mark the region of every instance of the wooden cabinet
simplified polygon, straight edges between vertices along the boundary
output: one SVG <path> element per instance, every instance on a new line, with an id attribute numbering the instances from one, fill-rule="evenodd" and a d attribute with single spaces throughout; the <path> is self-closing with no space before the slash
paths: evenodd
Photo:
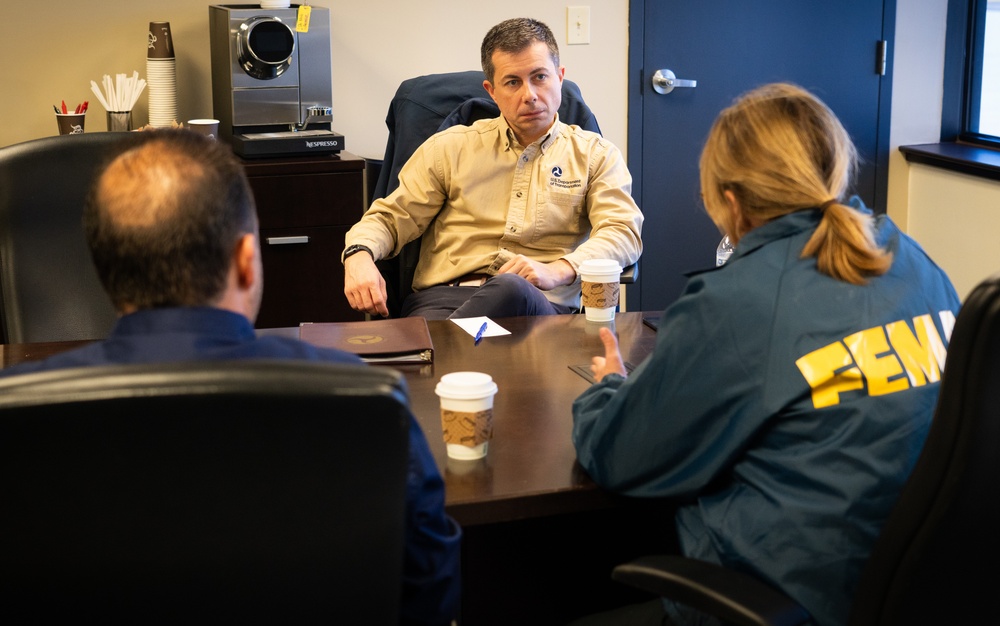
<path id="1" fill-rule="evenodd" d="M 335 155 L 249 159 L 242 159 L 256 202 L 260 225 L 262 260 L 264 267 L 264 296 L 256 327 L 261 328 L 296 326 L 302 322 L 363 320 L 364 315 L 351 309 L 344 295 L 344 278 L 340 255 L 344 247 L 345 234 L 360 218 L 364 211 L 364 159 L 345 152 Z"/>

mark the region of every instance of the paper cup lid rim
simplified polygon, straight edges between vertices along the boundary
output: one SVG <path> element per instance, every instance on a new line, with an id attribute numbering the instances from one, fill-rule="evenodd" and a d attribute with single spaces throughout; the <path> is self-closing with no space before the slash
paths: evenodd
<path id="1" fill-rule="evenodd" d="M 615 271 L 621 271 L 622 267 L 618 262 L 612 259 L 589 259 L 580 263 L 580 269 L 581 273 L 585 271 L 592 271 L 596 273 L 601 273 Z"/>
<path id="2" fill-rule="evenodd" d="M 456 399 L 476 399 L 495 394 L 499 388 L 488 374 L 477 372 L 454 372 L 443 376 L 435 388 L 435 393 L 440 396 Z M 465 378 L 465 384 L 457 384 L 453 381 L 460 378 Z"/>

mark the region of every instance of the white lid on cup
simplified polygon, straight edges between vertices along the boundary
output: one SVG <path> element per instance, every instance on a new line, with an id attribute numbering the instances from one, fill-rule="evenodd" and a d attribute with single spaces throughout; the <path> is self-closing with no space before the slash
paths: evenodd
<path id="1" fill-rule="evenodd" d="M 490 375 L 478 372 L 454 372 L 443 376 L 434 391 L 438 396 L 457 400 L 478 399 L 490 396 L 496 393 L 498 388 Z"/>
<path id="2" fill-rule="evenodd" d="M 596 274 L 601 275 L 620 274 L 623 268 L 616 260 L 610 259 L 589 259 L 584 261 L 580 265 L 580 274 Z"/>

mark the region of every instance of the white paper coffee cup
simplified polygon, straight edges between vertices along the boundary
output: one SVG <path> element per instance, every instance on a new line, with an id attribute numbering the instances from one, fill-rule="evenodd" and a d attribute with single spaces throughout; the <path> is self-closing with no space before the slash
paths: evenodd
<path id="1" fill-rule="evenodd" d="M 608 321 L 613 320 L 619 303 L 620 291 L 620 282 L 622 267 L 617 261 L 610 259 L 591 259 L 584 261 L 580 264 L 581 285 L 581 303 L 588 321 Z"/>
<path id="2" fill-rule="evenodd" d="M 498 388 L 496 384 L 488 374 L 476 372 L 457 372 L 443 375 L 434 391 L 440 398 L 443 437 L 445 442 L 448 456 L 454 459 L 465 460 L 475 460 L 485 456 L 493 433 L 493 400 Z"/>
<path id="3" fill-rule="evenodd" d="M 188 120 L 187 125 L 189 129 L 214 139 L 218 139 L 220 121 L 215 119 L 191 119 L 193 120 Z"/>

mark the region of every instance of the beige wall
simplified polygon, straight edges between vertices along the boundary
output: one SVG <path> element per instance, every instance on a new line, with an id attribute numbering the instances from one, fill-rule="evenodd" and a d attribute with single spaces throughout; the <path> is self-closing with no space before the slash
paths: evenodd
<path id="1" fill-rule="evenodd" d="M 1000 182 L 988 180 L 918 164 L 909 166 L 909 190 L 910 203 L 907 230 L 950 276 L 959 294 L 963 298 L 983 279 L 1000 271 Z"/>
<path id="2" fill-rule="evenodd" d="M 421 74 L 479 68 L 479 44 L 488 28 L 507 17 L 528 16 L 547 22 L 558 38 L 567 76 L 578 83 L 608 138 L 626 149 L 627 0 L 586 0 L 591 9 L 591 45 L 566 45 L 566 2 L 549 0 L 510 0 L 500 3 L 470 3 L 465 0 L 367 0 L 363 2 L 316 0 L 310 4 L 330 8 L 332 31 L 334 129 L 344 134 L 347 150 L 366 157 L 382 157 L 387 133 L 384 120 L 389 101 L 401 79 Z M 146 39 L 149 21 L 170 21 L 177 59 L 178 121 L 212 115 L 207 2 L 196 0 L 109 0 L 84 7 L 68 0 L 50 0 L 40 3 L 6 2 L 0 26 L 0 58 L 5 59 L 7 92 L 0 100 L 0 146 L 58 133 L 51 106 L 64 98 L 69 106 L 90 99 L 87 130 L 105 131 L 104 110 L 90 92 L 90 81 L 121 72 L 145 74 Z M 138 125 L 148 122 L 147 95 L 143 95 L 133 113 Z"/>

